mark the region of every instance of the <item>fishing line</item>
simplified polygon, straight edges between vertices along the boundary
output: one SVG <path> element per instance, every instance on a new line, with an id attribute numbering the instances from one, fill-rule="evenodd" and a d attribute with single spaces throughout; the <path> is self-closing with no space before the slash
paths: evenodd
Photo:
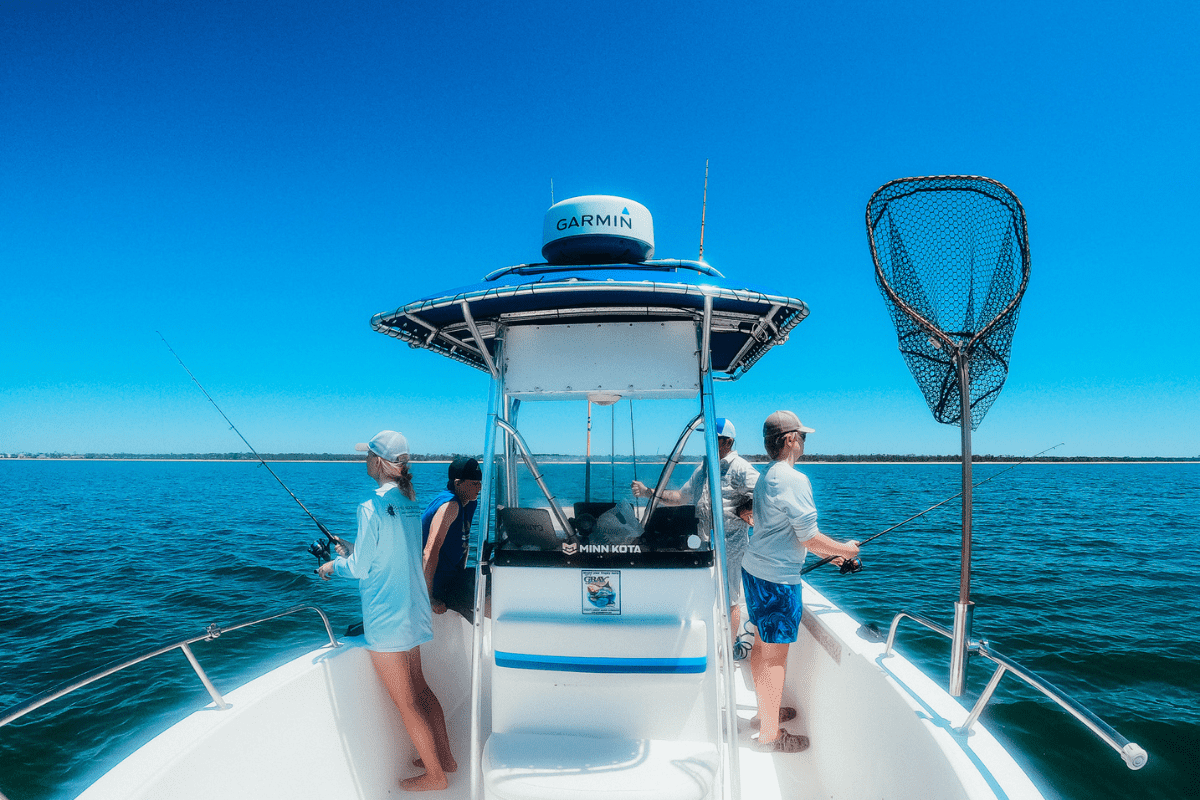
<path id="1" fill-rule="evenodd" d="M 615 504 L 615 489 L 616 485 L 615 476 L 615 402 L 610 408 L 610 470 L 611 492 L 610 500 Z"/>
<path id="2" fill-rule="evenodd" d="M 636 483 L 637 479 L 637 467 L 636 442 L 632 396 L 629 400 L 631 426 L 631 443 L 633 466 L 633 478 Z M 637 498 L 635 494 L 634 499 L 635 506 L 637 503 Z"/>
<path id="3" fill-rule="evenodd" d="M 864 545 L 961 496 L 963 492 L 959 492 L 912 516 L 858 543 L 860 548 Z M 1042 455 L 1064 444 L 1059 443 L 1019 462 L 1015 463 L 991 476 L 972 485 L 972 489 L 983 485 L 1017 467 L 1030 462 Z M 857 558 L 846 560 L 840 568 L 842 574 L 857 572 L 862 568 L 861 562 Z M 823 565 L 831 562 L 837 557 L 832 555 L 800 570 L 802 576 Z"/>
<path id="4" fill-rule="evenodd" d="M 592 411 L 592 401 L 589 395 L 588 403 L 587 420 L 587 428 L 585 470 L 585 502 L 591 502 L 591 457 Z"/>
<path id="5" fill-rule="evenodd" d="M 326 527 L 316 518 L 270 467 L 240 432 L 173 349 L 161 333 L 156 331 L 168 349 L 185 370 L 200 390 L 259 461 L 284 489 L 317 526 L 323 535 L 328 539 L 328 543 L 334 544 L 345 541 L 330 533 Z M 329 544 L 318 541 L 310 546 L 308 550 L 320 559 L 323 555 L 316 550 L 321 550 L 327 561 L 329 553 Z"/>

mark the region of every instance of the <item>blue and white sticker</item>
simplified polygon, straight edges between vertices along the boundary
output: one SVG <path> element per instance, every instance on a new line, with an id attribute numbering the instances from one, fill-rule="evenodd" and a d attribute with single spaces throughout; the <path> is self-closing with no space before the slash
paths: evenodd
<path id="1" fill-rule="evenodd" d="M 582 594 L 582 614 L 621 615 L 620 570 L 581 570 Z"/>

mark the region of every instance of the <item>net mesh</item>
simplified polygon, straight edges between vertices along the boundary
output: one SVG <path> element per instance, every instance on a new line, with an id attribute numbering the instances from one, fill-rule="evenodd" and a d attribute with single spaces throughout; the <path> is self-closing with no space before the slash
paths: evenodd
<path id="1" fill-rule="evenodd" d="M 942 176 L 899 179 L 886 184 L 874 193 L 867 206 L 867 229 L 877 280 L 897 331 L 899 348 L 938 423 L 961 425 L 962 405 L 956 361 L 959 351 L 967 359 L 972 430 L 978 427 L 1005 382 L 1020 301 L 1028 281 L 1030 263 L 1025 216 L 1019 199 L 1002 184 L 987 178 L 968 176 Z"/>

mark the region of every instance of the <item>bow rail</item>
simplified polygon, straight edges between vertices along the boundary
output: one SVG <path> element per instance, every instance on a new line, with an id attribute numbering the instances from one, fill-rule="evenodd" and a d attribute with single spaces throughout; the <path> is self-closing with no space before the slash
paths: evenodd
<path id="1" fill-rule="evenodd" d="M 961 734 L 969 735 L 972 727 L 988 704 L 1003 676 L 1010 672 L 1054 702 L 1090 730 L 1117 753 L 1131 770 L 1141 769 L 1148 761 L 1148 753 L 1137 744 L 1130 741 L 1084 706 L 1038 675 L 992 649 L 987 639 L 972 639 L 967 644 L 967 651 L 985 658 L 996 664 L 996 669 L 962 726 L 956 730 Z M 883 658 L 890 658 L 900 622 L 905 617 L 948 639 L 954 640 L 954 632 L 920 615 L 902 610 L 893 618 L 887 638 Z"/>
<path id="2" fill-rule="evenodd" d="M 230 707 L 221 694 L 215 687 L 195 657 L 190 645 L 200 641 L 211 641 L 226 633 L 311 609 L 321 617 L 332 648 L 340 647 L 327 616 L 320 608 L 310 605 L 298 605 L 268 616 L 224 626 L 210 624 L 201 635 L 156 647 L 130 659 L 101 668 L 57 687 L 9 709 L 0 714 L 0 728 L 49 703 L 103 678 L 177 648 L 183 651 L 190 664 L 212 698 L 218 709 L 224 710 Z"/>

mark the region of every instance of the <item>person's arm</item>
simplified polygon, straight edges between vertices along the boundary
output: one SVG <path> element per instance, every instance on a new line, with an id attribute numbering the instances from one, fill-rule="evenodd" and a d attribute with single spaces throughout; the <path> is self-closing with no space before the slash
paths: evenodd
<path id="1" fill-rule="evenodd" d="M 737 471 L 740 485 L 740 493 L 753 496 L 754 490 L 760 477 L 760 474 L 751 463 L 743 459 L 739 459 L 741 468 Z"/>
<path id="2" fill-rule="evenodd" d="M 842 559 L 856 557 L 860 553 L 857 541 L 840 542 L 818 532 L 804 542 L 808 550 L 822 557 L 833 557 L 836 563 L 840 565 Z"/>
<path id="3" fill-rule="evenodd" d="M 753 515 L 753 495 L 750 495 L 741 501 L 735 509 L 735 515 L 752 528 L 754 524 Z"/>
<path id="4" fill-rule="evenodd" d="M 676 506 L 684 504 L 684 501 L 681 490 L 663 490 L 658 496 L 660 504 L 664 506 Z M 653 496 L 654 492 L 643 483 L 636 480 L 631 483 L 631 488 L 635 497 L 646 498 Z"/>
<path id="5" fill-rule="evenodd" d="M 694 503 L 699 488 L 706 478 L 703 463 L 695 471 L 686 484 L 678 490 L 665 489 L 658 495 L 660 504 L 666 506 L 676 506 Z M 647 497 L 652 497 L 655 493 L 639 481 L 634 481 L 634 496 Z M 644 492 L 640 495 L 638 486 Z"/>
<path id="6" fill-rule="evenodd" d="M 445 540 L 451 525 L 457 518 L 460 510 L 459 503 L 455 500 L 450 500 L 439 508 L 431 522 L 429 535 L 423 554 L 423 568 L 427 589 L 430 594 L 432 607 L 435 613 L 443 613 L 446 609 L 445 603 L 441 599 L 433 598 L 432 593 L 433 582 L 439 559 L 441 547 Z"/>
<path id="7" fill-rule="evenodd" d="M 723 488 L 727 512 L 726 520 L 729 521 L 728 513 L 731 511 L 734 516 L 739 518 L 749 526 L 753 526 L 753 500 L 754 488 L 757 483 L 758 473 L 749 462 L 737 456 L 733 461 L 729 471 L 729 485 L 727 490 Z"/>
<path id="8" fill-rule="evenodd" d="M 817 523 L 818 515 L 812 500 L 811 485 L 806 477 L 796 472 L 790 484 L 787 496 L 787 512 L 797 539 L 810 551 L 824 557 L 833 557 L 839 566 L 843 559 L 857 556 L 859 547 L 856 541 L 838 542 L 820 532 Z"/>
<path id="9" fill-rule="evenodd" d="M 333 575 L 361 580 L 366 577 L 370 569 L 377 543 L 379 522 L 374 516 L 372 503 L 366 502 L 358 506 L 358 534 L 348 556 L 339 556 L 321 566 L 317 571 L 324 580 Z"/>

